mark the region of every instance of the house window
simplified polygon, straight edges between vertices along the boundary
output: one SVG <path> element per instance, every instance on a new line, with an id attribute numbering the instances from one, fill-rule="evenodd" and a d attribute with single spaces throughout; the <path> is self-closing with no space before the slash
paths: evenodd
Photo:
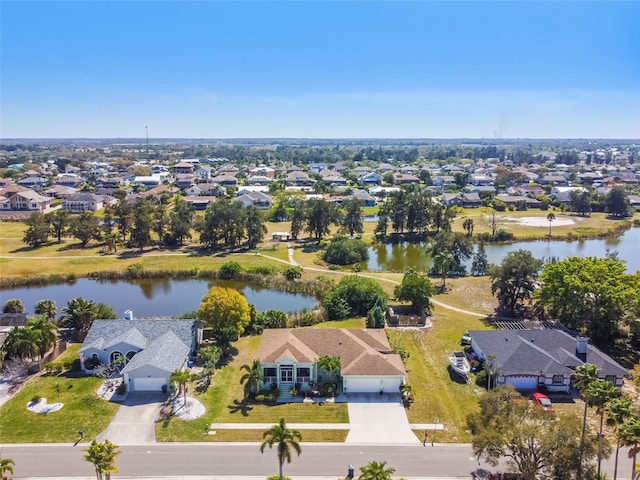
<path id="1" fill-rule="evenodd" d="M 562 384 L 564 379 L 563 375 L 553 375 L 552 379 L 552 383 L 555 384 Z"/>
<path id="2" fill-rule="evenodd" d="M 609 382 L 614 385 L 616 384 L 616 376 L 614 375 L 609 375 L 605 376 L 605 381 Z"/>
<path id="3" fill-rule="evenodd" d="M 273 367 L 265 367 L 263 371 L 264 383 L 270 384 L 271 383 L 277 383 L 277 369 Z"/>
<path id="4" fill-rule="evenodd" d="M 110 363 L 113 364 L 117 364 L 121 362 L 122 362 L 123 357 L 122 353 L 118 351 L 115 351 L 111 353 L 110 358 Z"/>
<path id="5" fill-rule="evenodd" d="M 310 368 L 308 367 L 298 367 L 296 371 L 296 375 L 298 383 L 299 382 L 309 382 L 310 380 Z"/>

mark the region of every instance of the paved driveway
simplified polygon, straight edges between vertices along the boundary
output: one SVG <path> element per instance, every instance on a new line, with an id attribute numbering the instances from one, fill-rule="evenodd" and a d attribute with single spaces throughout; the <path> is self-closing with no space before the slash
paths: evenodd
<path id="1" fill-rule="evenodd" d="M 117 445 L 135 445 L 151 443 L 155 443 L 155 422 L 158 417 L 162 403 L 166 400 L 166 395 L 158 393 L 130 393 L 125 400 L 107 429 L 97 436 L 97 441 L 103 441 L 106 439 Z"/>
<path id="2" fill-rule="evenodd" d="M 348 410 L 351 429 L 345 443 L 364 444 L 409 444 L 416 445 L 420 442 L 411 430 L 401 398 L 399 394 L 348 394 Z"/>

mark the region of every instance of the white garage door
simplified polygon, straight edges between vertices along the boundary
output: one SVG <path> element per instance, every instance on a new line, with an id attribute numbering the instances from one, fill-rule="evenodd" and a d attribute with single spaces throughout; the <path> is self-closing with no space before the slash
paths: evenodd
<path id="1" fill-rule="evenodd" d="M 402 380 L 401 378 L 383 378 L 382 380 L 383 388 L 384 393 L 398 393 L 399 391 Z"/>
<path id="2" fill-rule="evenodd" d="M 133 391 L 148 391 L 161 392 L 163 386 L 167 384 L 166 379 L 161 377 L 147 377 L 143 378 L 133 378 Z"/>
<path id="3" fill-rule="evenodd" d="M 347 378 L 347 393 L 378 393 L 380 390 L 381 382 L 379 377 L 361 377 L 359 378 Z"/>
<path id="4" fill-rule="evenodd" d="M 507 377 L 506 382 L 510 384 L 515 388 L 519 390 L 535 390 L 538 386 L 538 376 L 521 376 L 517 377 L 513 376 L 514 377 Z"/>

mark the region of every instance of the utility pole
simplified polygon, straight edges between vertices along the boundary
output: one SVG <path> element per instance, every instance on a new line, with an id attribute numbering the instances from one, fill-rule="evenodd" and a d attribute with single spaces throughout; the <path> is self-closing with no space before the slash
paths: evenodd
<path id="1" fill-rule="evenodd" d="M 146 134 L 146 147 L 147 159 L 149 156 L 149 141 L 148 130 L 148 126 L 145 126 Z"/>

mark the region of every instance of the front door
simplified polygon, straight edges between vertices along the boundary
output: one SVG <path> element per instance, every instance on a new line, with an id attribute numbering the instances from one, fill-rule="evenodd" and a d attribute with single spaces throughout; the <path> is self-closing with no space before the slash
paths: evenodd
<path id="1" fill-rule="evenodd" d="M 293 366 L 291 365 L 281 365 L 280 368 L 280 381 L 283 383 L 289 383 L 293 382 Z"/>

